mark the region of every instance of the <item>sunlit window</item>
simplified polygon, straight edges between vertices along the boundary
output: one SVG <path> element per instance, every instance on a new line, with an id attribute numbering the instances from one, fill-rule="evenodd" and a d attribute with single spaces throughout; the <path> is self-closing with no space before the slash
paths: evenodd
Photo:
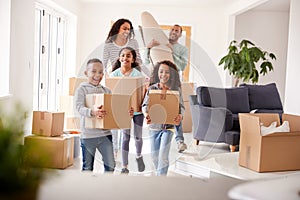
<path id="1" fill-rule="evenodd" d="M 59 98 L 62 93 L 63 87 L 62 83 L 63 73 L 64 60 L 65 56 L 65 32 L 66 22 L 64 15 L 52 9 L 39 4 L 37 3 L 35 11 L 35 51 L 34 86 L 33 108 L 36 110 L 57 110 L 59 106 Z"/>

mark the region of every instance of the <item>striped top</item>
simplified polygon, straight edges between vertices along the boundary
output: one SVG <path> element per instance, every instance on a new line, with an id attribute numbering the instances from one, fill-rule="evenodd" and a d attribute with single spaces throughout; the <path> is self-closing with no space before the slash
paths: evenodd
<path id="1" fill-rule="evenodd" d="M 107 69 L 111 67 L 116 62 L 119 57 L 119 53 L 122 48 L 127 47 L 127 46 L 132 48 L 136 51 L 137 57 L 137 59 L 136 60 L 139 65 L 142 66 L 142 62 L 141 57 L 139 51 L 139 47 L 138 43 L 136 39 L 130 39 L 124 46 L 120 46 L 112 42 L 105 43 L 103 55 L 103 65 L 105 68 L 106 73 L 107 71 Z"/>

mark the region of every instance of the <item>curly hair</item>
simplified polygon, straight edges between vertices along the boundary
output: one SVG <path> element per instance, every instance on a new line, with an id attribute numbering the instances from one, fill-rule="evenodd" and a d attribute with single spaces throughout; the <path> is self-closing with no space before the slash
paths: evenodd
<path id="1" fill-rule="evenodd" d="M 132 25 L 131 21 L 127 19 L 121 18 L 122 19 L 118 19 L 112 26 L 106 39 L 106 43 L 109 43 L 115 41 L 116 38 L 119 32 L 121 26 L 125 23 L 129 23 L 130 25 L 130 32 L 128 38 L 129 39 L 133 39 L 135 36 L 134 30 Z"/>
<path id="2" fill-rule="evenodd" d="M 122 52 L 122 51 L 126 49 L 130 51 L 133 57 L 134 61 L 135 62 L 131 63 L 131 68 L 135 68 L 140 71 L 140 67 L 138 63 L 136 61 L 137 56 L 136 52 L 133 48 L 129 47 L 123 47 L 119 52 L 119 58 L 120 56 Z M 119 68 L 121 67 L 121 63 L 118 58 L 117 60 L 112 67 L 112 71 L 114 71 Z"/>
<path id="3" fill-rule="evenodd" d="M 159 83 L 160 81 L 158 74 L 159 69 L 160 65 L 164 64 L 168 66 L 169 66 L 170 74 L 170 78 L 167 83 L 171 90 L 178 90 L 181 86 L 180 78 L 179 75 L 178 70 L 175 64 L 172 62 L 168 60 L 164 60 L 164 61 L 159 62 L 154 66 L 150 79 L 150 85 L 152 85 L 156 83 Z"/>

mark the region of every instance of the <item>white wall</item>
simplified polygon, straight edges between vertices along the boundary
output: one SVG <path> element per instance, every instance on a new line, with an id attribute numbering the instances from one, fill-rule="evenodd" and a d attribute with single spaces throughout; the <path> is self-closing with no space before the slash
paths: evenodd
<path id="1" fill-rule="evenodd" d="M 1 29 L 0 34 L 0 67 L 1 71 L 0 78 L 0 98 L 4 95 L 8 95 L 9 91 L 8 83 L 9 67 L 9 62 L 10 42 L 10 28 L 11 4 L 10 0 L 0 0 L 0 25 Z"/>
<path id="2" fill-rule="evenodd" d="M 240 41 L 243 39 L 248 39 L 258 46 L 265 50 L 269 52 L 273 52 L 277 58 L 275 61 L 271 60 L 273 64 L 274 70 L 264 76 L 260 76 L 258 84 L 264 84 L 274 82 L 276 82 L 282 101 L 284 102 L 285 90 L 285 76 L 286 72 L 287 50 L 288 33 L 289 19 L 289 12 L 275 12 L 257 11 L 249 11 L 237 16 L 235 26 L 235 40 Z"/>
<path id="3" fill-rule="evenodd" d="M 159 24 L 172 25 L 176 23 L 193 27 L 191 35 L 193 52 L 191 60 L 191 65 L 195 66 L 195 71 L 191 70 L 191 80 L 203 85 L 207 84 L 214 85 L 222 85 L 223 77 L 219 75 L 216 66 L 221 55 L 227 43 L 227 34 L 228 28 L 227 24 L 228 18 L 221 9 L 217 8 L 201 7 L 195 8 L 183 7 L 181 8 L 169 6 L 157 6 L 129 5 L 127 4 L 115 6 L 117 5 L 98 3 L 89 3 L 83 5 L 81 11 L 82 18 L 79 20 L 80 32 L 79 30 L 80 37 L 78 43 L 79 52 L 78 53 L 78 66 L 84 65 L 87 58 L 96 56 L 102 59 L 102 53 L 104 42 L 110 29 L 111 21 L 115 21 L 120 18 L 127 18 L 131 20 L 135 29 L 137 29 L 141 22 L 140 16 L 143 11 L 147 11 L 152 14 Z M 200 75 L 203 79 L 198 79 Z M 78 69 L 78 72 L 83 70 Z M 140 48 L 142 45 L 140 42 Z"/>
<path id="4" fill-rule="evenodd" d="M 22 101 L 23 105 L 27 108 L 32 108 L 32 95 L 33 91 L 32 86 L 33 80 L 34 46 L 34 20 L 35 22 L 34 13 L 34 0 L 25 0 L 21 1 L 17 0 L 11 0 L 11 21 L 10 60 L 10 92 L 12 96 L 15 101 Z"/>
<path id="5" fill-rule="evenodd" d="M 288 51 L 287 62 L 286 85 L 285 89 L 286 93 L 285 98 L 285 112 L 289 113 L 300 114 L 300 91 L 299 93 L 300 81 L 299 77 L 300 71 L 299 59 L 300 45 L 300 26 L 299 22 L 300 16 L 300 0 L 291 0 L 290 17 L 289 32 Z"/>

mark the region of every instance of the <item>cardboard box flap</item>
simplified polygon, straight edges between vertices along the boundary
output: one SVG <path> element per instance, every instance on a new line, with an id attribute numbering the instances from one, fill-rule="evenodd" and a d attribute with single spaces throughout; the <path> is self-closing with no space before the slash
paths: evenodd
<path id="1" fill-rule="evenodd" d="M 252 134 L 258 132 L 260 133 L 260 120 L 258 116 L 256 116 L 244 113 L 239 113 L 239 118 L 241 133 L 247 133 Z"/>
<path id="2" fill-rule="evenodd" d="M 162 90 L 150 90 L 149 93 L 152 94 L 168 94 L 179 95 L 179 92 L 178 91 L 170 90 L 164 90 L 166 91 Z"/>
<path id="3" fill-rule="evenodd" d="M 299 132 L 300 130 L 300 116 L 289 114 L 283 114 L 282 117 L 282 121 L 289 121 L 290 131 L 291 132 Z"/>
<path id="4" fill-rule="evenodd" d="M 255 116 L 259 117 L 260 123 L 259 125 L 263 124 L 264 126 L 268 126 L 275 121 L 277 122 L 277 125 L 280 125 L 280 119 L 278 114 L 276 113 L 255 113 L 253 114 L 248 114 L 251 116 Z"/>

